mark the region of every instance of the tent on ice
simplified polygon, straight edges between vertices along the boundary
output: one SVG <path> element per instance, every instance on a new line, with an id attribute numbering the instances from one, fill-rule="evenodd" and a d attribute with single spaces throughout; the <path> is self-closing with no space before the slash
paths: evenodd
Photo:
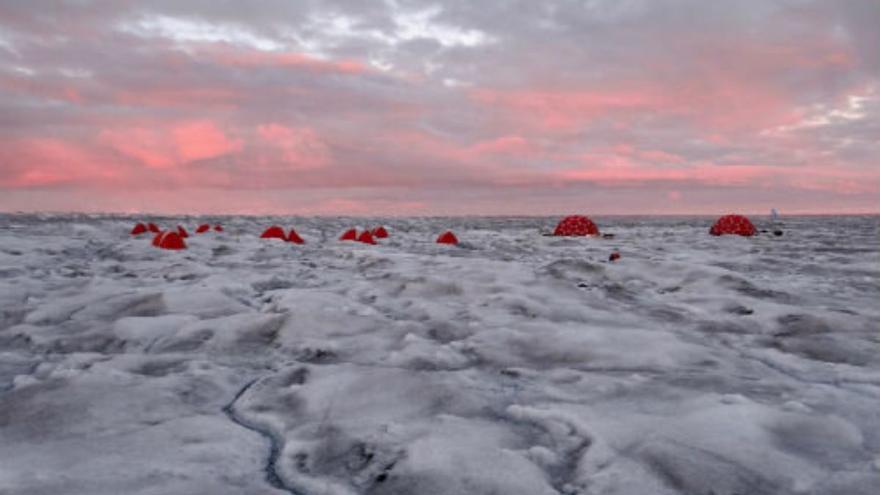
<path id="1" fill-rule="evenodd" d="M 298 234 L 295 229 L 291 229 L 287 238 L 288 242 L 291 242 L 297 244 L 304 244 L 304 240 Z"/>
<path id="2" fill-rule="evenodd" d="M 172 231 L 168 231 L 166 232 L 162 232 L 156 235 L 153 241 L 153 245 L 162 249 L 173 250 L 179 250 L 186 249 L 187 247 L 183 239 L 178 232 Z"/>
<path id="3" fill-rule="evenodd" d="M 362 243 L 373 244 L 373 245 L 377 244 L 372 234 L 369 230 L 365 230 L 358 236 L 357 241 Z"/>
<path id="4" fill-rule="evenodd" d="M 287 240 L 287 236 L 282 228 L 276 225 L 274 225 L 264 230 L 260 237 L 264 239 L 275 238 L 283 240 Z"/>
<path id="5" fill-rule="evenodd" d="M 446 231 L 437 238 L 436 243 L 445 244 L 454 244 L 452 245 L 458 244 L 458 240 L 454 233 L 450 231 Z"/>
<path id="6" fill-rule="evenodd" d="M 721 217 L 714 223 L 710 229 L 709 233 L 714 236 L 733 234 L 744 236 L 752 236 L 756 234 L 757 230 L 749 219 L 743 215 L 733 214 L 729 214 Z"/>
<path id="7" fill-rule="evenodd" d="M 581 215 L 574 215 L 563 218 L 557 225 L 554 232 L 554 236 L 588 236 L 586 235 L 596 236 L 600 235 L 599 229 L 593 221 L 588 217 Z"/>

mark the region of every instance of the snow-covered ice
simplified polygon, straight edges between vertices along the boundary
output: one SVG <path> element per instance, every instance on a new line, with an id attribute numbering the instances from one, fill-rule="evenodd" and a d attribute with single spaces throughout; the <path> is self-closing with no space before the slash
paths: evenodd
<path id="1" fill-rule="evenodd" d="M 0 215 L 0 494 L 573 494 L 878 494 L 880 484 L 880 217 L 782 217 L 784 236 L 710 237 L 708 218 L 595 218 L 612 239 L 547 237 L 555 218 L 162 218 L 155 221 L 166 226 L 221 222 L 227 231 L 190 236 L 188 251 L 162 251 L 127 233 L 138 219 L 108 216 Z M 387 225 L 391 237 L 374 246 L 335 240 L 347 227 Z M 264 227 L 273 224 L 297 228 L 306 245 L 257 238 Z M 459 246 L 436 245 L 435 237 L 449 228 L 462 240 Z M 755 218 L 758 228 L 767 228 L 770 219 Z M 615 248 L 623 258 L 607 262 Z"/>

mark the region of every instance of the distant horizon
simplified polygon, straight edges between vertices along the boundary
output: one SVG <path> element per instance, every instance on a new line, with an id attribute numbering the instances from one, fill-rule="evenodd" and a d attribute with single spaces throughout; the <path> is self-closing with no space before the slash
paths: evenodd
<path id="1" fill-rule="evenodd" d="M 283 213 L 169 213 L 147 212 L 79 211 L 4 211 L 0 210 L 0 215 L 43 215 L 54 216 L 77 215 L 95 216 L 160 218 L 165 217 L 191 217 L 195 218 L 210 217 L 288 217 L 321 218 L 435 218 L 533 218 L 562 217 L 570 215 L 584 215 L 597 218 L 606 217 L 698 217 L 715 218 L 728 214 L 739 214 L 751 217 L 772 217 L 771 212 L 728 211 L 712 213 L 599 213 L 584 211 L 577 211 L 541 214 L 419 214 L 404 215 L 384 214 L 305 214 Z M 872 212 L 834 212 L 830 213 L 808 212 L 796 212 L 778 213 L 778 218 L 793 217 L 870 216 L 880 216 L 880 211 Z"/>

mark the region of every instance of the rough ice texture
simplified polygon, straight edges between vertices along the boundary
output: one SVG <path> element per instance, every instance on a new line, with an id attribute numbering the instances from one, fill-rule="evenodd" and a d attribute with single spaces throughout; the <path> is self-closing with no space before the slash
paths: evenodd
<path id="1" fill-rule="evenodd" d="M 223 218 L 226 231 L 193 237 L 186 252 L 161 251 L 128 234 L 137 218 L 0 215 L 0 494 L 524 494 L 880 494 L 880 240 L 877 217 L 785 218 L 783 237 L 710 237 L 707 218 L 596 218 L 611 239 L 546 237 L 556 218 L 387 219 Z M 341 231 L 387 224 L 391 236 L 376 246 L 335 240 Z M 261 240 L 258 233 L 273 223 L 295 228 L 307 241 L 302 245 Z M 459 246 L 435 245 L 436 234 L 451 227 L 460 236 Z M 157 223 L 192 226 L 212 219 L 172 218 Z M 608 263 L 608 254 L 617 248 L 623 258 Z"/>

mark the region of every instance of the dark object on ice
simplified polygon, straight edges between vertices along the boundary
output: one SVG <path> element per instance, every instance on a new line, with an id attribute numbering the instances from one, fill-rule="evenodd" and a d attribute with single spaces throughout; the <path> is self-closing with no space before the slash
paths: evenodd
<path id="1" fill-rule="evenodd" d="M 366 230 L 360 234 L 357 239 L 358 242 L 374 245 L 377 244 L 372 234 L 369 230 Z"/>
<path id="2" fill-rule="evenodd" d="M 357 239 L 357 233 L 356 229 L 353 229 L 353 228 L 346 231 L 340 236 L 339 240 L 344 241 L 356 241 Z"/>
<path id="3" fill-rule="evenodd" d="M 615 251 L 610 254 L 609 259 L 610 262 L 613 262 L 621 258 L 621 256 L 619 252 L 617 251 Z"/>
<path id="4" fill-rule="evenodd" d="M 208 232 L 206 231 L 210 230 L 210 225 L 206 224 L 201 224 L 203 225 L 199 225 L 195 232 L 199 234 L 203 233 Z"/>
<path id="5" fill-rule="evenodd" d="M 446 231 L 437 238 L 436 243 L 445 244 L 451 244 L 455 245 L 459 242 L 456 236 L 450 231 Z"/>
<path id="6" fill-rule="evenodd" d="M 282 228 L 276 225 L 273 225 L 265 230 L 261 235 L 260 238 L 268 239 L 269 238 L 275 238 L 283 240 L 287 240 L 287 236 Z"/>
<path id="7" fill-rule="evenodd" d="M 178 224 L 177 231 L 181 238 L 185 238 L 189 237 L 189 235 L 185 228 L 179 225 Z"/>
<path id="8" fill-rule="evenodd" d="M 153 223 L 148 223 L 147 225 L 147 229 L 151 232 L 156 233 L 160 233 L 161 231 L 157 225 Z"/>
<path id="9" fill-rule="evenodd" d="M 218 224 L 217 223 L 214 227 L 214 230 L 218 232 L 223 232 L 224 230 L 222 226 Z"/>
<path id="10" fill-rule="evenodd" d="M 171 250 L 180 250 L 188 248 L 178 232 L 169 231 L 158 234 L 153 241 L 153 245 L 162 249 Z"/>
<path id="11" fill-rule="evenodd" d="M 774 236 L 781 236 L 783 235 L 783 231 L 781 230 L 774 230 L 773 233 Z"/>
<path id="12" fill-rule="evenodd" d="M 147 227 L 142 223 L 137 223 L 131 231 L 131 235 L 139 235 L 143 233 L 147 232 Z"/>
<path id="13" fill-rule="evenodd" d="M 601 233 L 595 223 L 588 217 L 581 215 L 574 215 L 563 218 L 557 225 L 554 232 L 554 236 L 588 236 L 586 235 L 597 236 Z"/>
<path id="14" fill-rule="evenodd" d="M 744 216 L 735 214 L 721 216 L 710 229 L 709 233 L 714 236 L 732 234 L 744 236 L 752 236 L 756 234 L 757 230 L 748 218 Z"/>
<path id="15" fill-rule="evenodd" d="M 384 227 L 385 226 L 379 226 L 375 228 L 374 228 L 372 232 L 372 235 L 376 238 L 388 238 L 389 236 L 388 232 L 387 231 Z"/>
<path id="16" fill-rule="evenodd" d="M 602 238 L 605 239 L 611 239 L 615 237 L 615 234 L 611 233 L 604 233 L 606 234 L 602 234 Z"/>
<path id="17" fill-rule="evenodd" d="M 735 305 L 729 306 L 725 308 L 725 311 L 731 314 L 742 315 L 750 315 L 754 313 L 754 310 L 750 308 L 737 304 Z"/>
<path id="18" fill-rule="evenodd" d="M 287 238 L 288 242 L 291 242 L 297 244 L 304 244 L 304 241 L 295 230 L 296 229 L 291 229 Z"/>

